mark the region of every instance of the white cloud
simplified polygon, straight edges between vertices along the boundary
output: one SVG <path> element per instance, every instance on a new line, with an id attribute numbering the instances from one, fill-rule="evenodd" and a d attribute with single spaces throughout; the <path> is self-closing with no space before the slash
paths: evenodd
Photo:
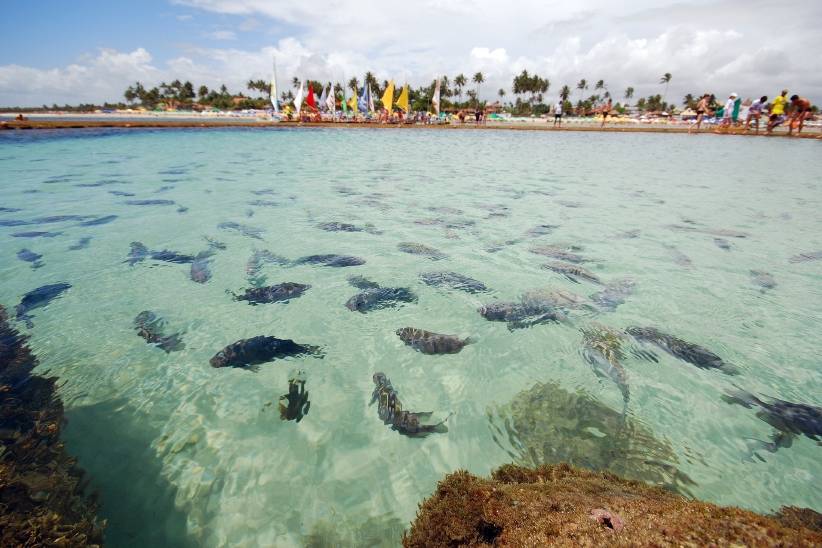
<path id="1" fill-rule="evenodd" d="M 237 36 L 235 32 L 230 30 L 217 30 L 206 34 L 206 36 L 215 40 L 236 40 Z"/>
<path id="2" fill-rule="evenodd" d="M 673 74 L 668 99 L 709 90 L 721 95 L 734 90 L 746 96 L 772 94 L 784 86 L 822 102 L 822 39 L 816 28 L 822 19 L 822 3 L 785 0 L 779 13 L 791 13 L 790 20 L 772 16 L 768 0 L 696 0 L 686 5 L 667 0 L 636 0 L 629 9 L 606 0 L 584 0 L 547 6 L 542 0 L 513 0 L 501 6 L 497 0 L 425 0 L 409 10 L 407 5 L 363 0 L 355 8 L 341 5 L 338 0 L 318 0 L 307 4 L 281 0 L 175 0 L 176 4 L 222 14 L 228 26 L 232 16 L 238 17 L 231 31 L 219 31 L 210 38 L 235 39 L 230 48 L 185 47 L 181 55 L 154 66 L 146 49 L 123 53 L 105 50 L 63 68 L 42 69 L 12 65 L 0 67 L 0 104 L 32 104 L 84 100 L 119 99 L 124 88 L 136 79 L 151 84 L 181 78 L 212 86 L 225 82 L 231 89 L 241 89 L 249 78 L 268 78 L 275 55 L 282 88 L 295 75 L 304 78 L 341 81 L 371 70 L 380 79 L 408 80 L 413 86 L 429 82 L 436 74 L 485 73 L 482 95 L 490 98 L 499 87 L 510 89 L 512 76 L 525 69 L 548 78 L 552 84 L 548 94 L 554 96 L 563 84 L 604 79 L 617 98 L 627 86 L 635 87 L 637 96 L 663 92 L 658 78 L 667 71 Z M 270 23 L 276 28 L 288 28 L 290 35 L 260 49 L 243 48 L 243 33 Z"/>

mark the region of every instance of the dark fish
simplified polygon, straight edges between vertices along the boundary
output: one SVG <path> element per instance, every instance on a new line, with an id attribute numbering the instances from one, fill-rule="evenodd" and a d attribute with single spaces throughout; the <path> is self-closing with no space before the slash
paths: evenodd
<path id="1" fill-rule="evenodd" d="M 40 260 L 42 257 L 42 255 L 27 249 L 22 249 L 17 252 L 17 256 L 20 260 L 31 263 L 33 269 L 39 268 L 43 266 L 43 264 Z"/>
<path id="2" fill-rule="evenodd" d="M 28 224 L 47 224 L 64 222 L 69 221 L 84 221 L 93 218 L 89 216 L 73 215 L 61 215 L 57 216 L 51 216 L 32 219 Z"/>
<path id="3" fill-rule="evenodd" d="M 772 441 L 768 443 L 762 442 L 765 449 L 771 452 L 775 452 L 781 447 L 791 447 L 794 438 L 798 435 L 804 435 L 819 444 L 822 433 L 822 408 L 813 405 L 794 403 L 774 398 L 768 398 L 764 400 L 748 392 L 739 389 L 723 395 L 722 399 L 728 403 L 741 405 L 747 408 L 758 407 L 757 417 L 769 424 L 777 430 L 772 436 Z"/>
<path id="4" fill-rule="evenodd" d="M 18 212 L 23 210 L 19 208 L 0 207 L 0 212 Z"/>
<path id="5" fill-rule="evenodd" d="M 296 374 L 289 377 L 288 384 L 288 393 L 279 397 L 278 406 L 281 420 L 289 421 L 293 420 L 298 423 L 304 416 L 308 414 L 310 407 L 310 402 L 308 398 L 309 393 L 305 388 L 305 379 L 301 371 Z"/>
<path id="6" fill-rule="evenodd" d="M 556 272 L 563 275 L 571 281 L 575 283 L 579 283 L 578 277 L 580 278 L 596 284 L 602 284 L 601 280 L 593 273 L 577 265 L 558 262 L 554 262 L 543 265 L 542 268 Z"/>
<path id="7" fill-rule="evenodd" d="M 255 250 L 246 265 L 246 273 L 250 284 L 256 287 L 260 287 L 264 285 L 266 281 L 266 277 L 259 274 L 264 264 L 275 264 L 283 266 L 291 263 L 285 258 L 274 254 L 267 250 Z"/>
<path id="8" fill-rule="evenodd" d="M 182 350 L 185 346 L 181 339 L 181 333 L 176 333 L 169 335 L 163 335 L 163 329 L 165 325 L 165 321 L 158 317 L 154 312 L 148 311 L 143 311 L 135 317 L 134 325 L 138 335 L 149 343 L 155 345 L 163 350 L 167 353 Z"/>
<path id="9" fill-rule="evenodd" d="M 481 282 L 464 275 L 454 272 L 443 271 L 439 272 L 429 272 L 420 274 L 421 281 L 430 286 L 445 287 L 470 293 L 475 293 L 484 292 L 488 290 L 487 286 Z"/>
<path id="10" fill-rule="evenodd" d="M 204 236 L 205 241 L 208 243 L 209 248 L 216 250 L 224 250 L 228 248 L 225 243 L 216 240 L 208 236 Z"/>
<path id="11" fill-rule="evenodd" d="M 353 296 L 347 301 L 345 306 L 350 310 L 365 313 L 372 310 L 398 306 L 402 303 L 409 303 L 417 301 L 417 297 L 409 288 L 391 288 L 380 287 L 367 289 Z"/>
<path id="12" fill-rule="evenodd" d="M 541 224 L 543 225 L 538 225 L 528 230 L 526 233 L 527 236 L 534 238 L 550 234 L 556 229 L 559 228 L 559 225 Z"/>
<path id="13" fill-rule="evenodd" d="M 25 321 L 28 328 L 33 328 L 32 318 L 28 313 L 35 309 L 43 307 L 47 305 L 53 300 L 59 297 L 66 291 L 71 288 L 70 284 L 62 282 L 61 283 L 51 284 L 39 287 L 25 294 L 16 308 L 16 316 L 19 321 Z"/>
<path id="14" fill-rule="evenodd" d="M 157 189 L 155 192 L 156 193 L 164 192 L 176 188 L 172 185 L 164 185 Z"/>
<path id="15" fill-rule="evenodd" d="M 608 378 L 616 384 L 622 394 L 624 403 L 623 416 L 627 413 L 630 395 L 627 374 L 621 361 L 625 357 L 621 348 L 623 336 L 619 333 L 604 326 L 595 325 L 588 328 L 581 329 L 584 343 L 582 353 L 585 360 L 593 367 L 595 374 Z"/>
<path id="16" fill-rule="evenodd" d="M 259 196 L 264 195 L 274 195 L 278 193 L 273 189 L 263 189 L 261 190 L 254 190 L 250 191 L 251 193 Z"/>
<path id="17" fill-rule="evenodd" d="M 190 209 L 188 207 L 180 206 L 179 206 L 176 211 L 181 214 L 186 212 Z"/>
<path id="18" fill-rule="evenodd" d="M 110 190 L 109 193 L 116 196 L 129 197 L 133 197 L 136 195 L 135 194 L 128 192 L 116 190 Z"/>
<path id="19" fill-rule="evenodd" d="M 217 225 L 218 229 L 231 230 L 235 230 L 248 237 L 258 239 L 262 239 L 262 234 L 266 233 L 263 229 L 234 222 L 224 222 Z"/>
<path id="20" fill-rule="evenodd" d="M 618 306 L 624 303 L 627 297 L 634 293 L 635 283 L 632 279 L 625 279 L 607 284 L 604 289 L 590 296 L 592 302 L 593 302 L 602 308 L 613 312 Z"/>
<path id="21" fill-rule="evenodd" d="M 461 339 L 454 335 L 450 335 L 440 334 L 412 327 L 405 327 L 395 331 L 399 338 L 407 345 L 424 354 L 452 354 L 460 352 L 464 346 L 473 342 L 469 339 Z"/>
<path id="22" fill-rule="evenodd" d="M 26 232 L 22 232 L 11 234 L 12 237 L 31 238 L 42 237 L 46 238 L 50 238 L 58 236 L 62 234 L 62 232 L 56 232 L 34 231 L 30 231 Z"/>
<path id="23" fill-rule="evenodd" d="M 175 202 L 172 200 L 156 199 L 144 199 L 140 200 L 126 200 L 124 203 L 128 205 L 144 206 L 153 205 L 175 205 Z"/>
<path id="24" fill-rule="evenodd" d="M 708 350 L 695 344 L 687 342 L 671 335 L 663 333 L 653 327 L 634 327 L 627 327 L 626 332 L 641 342 L 651 343 L 675 357 L 692 364 L 703 369 L 717 369 L 727 374 L 737 374 L 738 372 L 733 365 L 725 363 L 719 356 Z"/>
<path id="25" fill-rule="evenodd" d="M 107 224 L 113 221 L 119 217 L 116 215 L 110 215 L 88 221 L 82 222 L 78 226 L 97 226 Z"/>
<path id="26" fill-rule="evenodd" d="M 586 259 L 580 255 L 566 250 L 558 246 L 546 245 L 544 246 L 540 246 L 534 247 L 529 250 L 532 253 L 570 262 L 573 263 L 581 263 L 586 261 Z"/>
<path id="27" fill-rule="evenodd" d="M 82 249 L 87 248 L 92 238 L 90 237 L 83 237 L 75 244 L 74 244 L 67 249 L 72 250 L 78 250 Z"/>
<path id="28" fill-rule="evenodd" d="M 254 366 L 280 358 L 308 354 L 323 357 L 319 347 L 299 344 L 289 339 L 280 339 L 269 336 L 259 336 L 248 339 L 240 340 L 227 346 L 210 359 L 211 366 L 216 368 L 225 367 L 244 367 L 254 370 Z"/>
<path id="29" fill-rule="evenodd" d="M 203 284 L 207 282 L 211 279 L 212 275 L 210 268 L 212 252 L 206 252 L 197 255 L 191 264 L 190 273 L 190 277 L 192 281 Z"/>
<path id="30" fill-rule="evenodd" d="M 397 247 L 401 251 L 406 253 L 425 256 L 433 260 L 438 260 L 447 258 L 447 255 L 437 249 L 421 244 L 410 242 L 400 242 Z"/>
<path id="31" fill-rule="evenodd" d="M 348 278 L 349 284 L 359 289 L 376 289 L 381 286 L 377 283 L 369 280 L 361 276 L 354 276 Z"/>
<path id="32" fill-rule="evenodd" d="M 257 287 L 248 289 L 241 295 L 234 294 L 234 300 L 243 300 L 252 305 L 285 301 L 302 296 L 305 291 L 311 287 L 310 285 L 291 282 L 285 282 L 277 285 L 262 287 Z"/>
<path id="33" fill-rule="evenodd" d="M 509 330 L 531 327 L 538 324 L 559 322 L 565 320 L 565 313 L 550 304 L 506 302 L 496 302 L 480 307 L 477 311 L 487 320 L 492 321 L 507 322 Z"/>
<path id="34" fill-rule="evenodd" d="M 148 249 L 145 245 L 140 242 L 132 242 L 130 245 L 130 251 L 126 262 L 131 266 L 148 258 L 158 261 L 185 264 L 191 263 L 195 260 L 195 256 L 183 254 L 168 250 L 153 251 Z"/>
<path id="35" fill-rule="evenodd" d="M 20 220 L 6 219 L 8 220 L 0 220 L 0 226 L 5 226 L 9 227 L 18 226 L 23 226 L 29 224 L 29 222 L 28 221 Z"/>
<path id="36" fill-rule="evenodd" d="M 266 200 L 254 200 L 247 203 L 251 206 L 262 207 L 276 207 L 280 205 L 280 203 L 274 201 Z"/>
<path id="37" fill-rule="evenodd" d="M 294 264 L 317 264 L 330 267 L 342 267 L 359 266 L 365 264 L 366 260 L 353 256 L 330 254 L 324 255 L 314 255 L 303 257 L 294 261 Z"/>
<path id="38" fill-rule="evenodd" d="M 789 258 L 789 262 L 793 263 L 797 263 L 813 261 L 822 259 L 822 251 L 817 251 L 813 252 L 807 252 L 796 255 Z"/>
<path id="39" fill-rule="evenodd" d="M 714 242 L 719 248 L 728 251 L 732 250 L 731 249 L 731 245 L 729 241 L 723 238 L 714 238 Z"/>
<path id="40" fill-rule="evenodd" d="M 750 273 L 752 277 L 752 281 L 757 285 L 761 287 L 763 291 L 769 289 L 775 288 L 777 284 L 774 278 L 770 273 L 763 271 L 755 270 L 751 270 Z"/>
<path id="41" fill-rule="evenodd" d="M 378 372 L 373 375 L 372 379 L 375 385 L 370 404 L 378 403 L 378 415 L 385 425 L 390 425 L 392 429 L 407 437 L 424 437 L 432 433 L 444 433 L 448 431 L 445 423 L 447 418 L 437 423 L 430 423 L 432 412 L 411 412 L 403 409 L 397 393 L 393 388 L 390 381 L 384 373 Z"/>
<path id="42" fill-rule="evenodd" d="M 352 224 L 339 222 L 327 222 L 316 225 L 322 230 L 332 232 L 359 232 L 363 230 L 363 229 Z"/>

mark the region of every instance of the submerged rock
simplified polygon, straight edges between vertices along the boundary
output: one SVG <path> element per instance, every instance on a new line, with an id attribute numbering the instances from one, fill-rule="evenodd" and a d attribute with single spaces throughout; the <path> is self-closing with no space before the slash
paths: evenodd
<path id="1" fill-rule="evenodd" d="M 420 505 L 416 518 L 403 538 L 404 548 L 460 546 L 557 546 L 568 547 L 589 546 L 818 546 L 822 541 L 822 532 L 804 526 L 822 518 L 817 512 L 784 507 L 779 514 L 769 517 L 733 507 L 724 507 L 685 498 L 661 489 L 626 480 L 610 473 L 581 470 L 565 464 L 528 468 L 507 464 L 493 472 L 491 479 L 480 478 L 462 470 L 448 474 L 438 485 L 434 493 Z"/>
<path id="2" fill-rule="evenodd" d="M 39 362 L 27 346 L 27 339 L 9 325 L 7 311 L 0 305 L 0 416 L 3 420 L 0 435 L 0 497 L 2 504 L 0 515 L 0 546 L 101 546 L 105 523 L 95 516 L 97 506 L 92 497 L 86 495 L 83 472 L 67 453 L 61 440 L 61 431 L 65 424 L 63 405 L 56 387 L 59 379 L 31 374 Z"/>

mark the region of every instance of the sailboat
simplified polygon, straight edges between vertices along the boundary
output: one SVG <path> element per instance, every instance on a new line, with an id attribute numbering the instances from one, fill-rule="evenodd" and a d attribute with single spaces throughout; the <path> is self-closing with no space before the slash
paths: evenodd
<path id="1" fill-rule="evenodd" d="M 282 117 L 279 110 L 279 102 L 277 98 L 277 88 L 276 61 L 276 57 L 273 63 L 273 71 L 270 86 L 270 101 L 272 105 L 273 111 L 271 116 L 273 121 L 281 121 Z"/>

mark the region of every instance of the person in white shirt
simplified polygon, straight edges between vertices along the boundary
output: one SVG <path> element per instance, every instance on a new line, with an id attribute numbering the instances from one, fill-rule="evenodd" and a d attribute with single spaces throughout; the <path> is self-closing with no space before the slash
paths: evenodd
<path id="1" fill-rule="evenodd" d="M 562 100 L 560 98 L 554 106 L 554 122 L 553 127 L 557 127 L 558 124 L 561 127 L 562 112 L 563 108 L 562 104 Z"/>
<path id="2" fill-rule="evenodd" d="M 721 123 L 721 127 L 728 127 L 731 125 L 732 117 L 733 112 L 736 99 L 739 96 L 735 93 L 732 93 L 727 100 L 724 108 L 723 119 Z"/>
<path id="3" fill-rule="evenodd" d="M 755 130 L 758 134 L 759 126 L 759 121 L 761 117 L 762 111 L 766 108 L 768 100 L 768 96 L 763 96 L 758 100 L 753 102 L 753 104 L 749 107 L 747 116 L 745 129 L 750 130 L 751 121 L 755 121 Z"/>

